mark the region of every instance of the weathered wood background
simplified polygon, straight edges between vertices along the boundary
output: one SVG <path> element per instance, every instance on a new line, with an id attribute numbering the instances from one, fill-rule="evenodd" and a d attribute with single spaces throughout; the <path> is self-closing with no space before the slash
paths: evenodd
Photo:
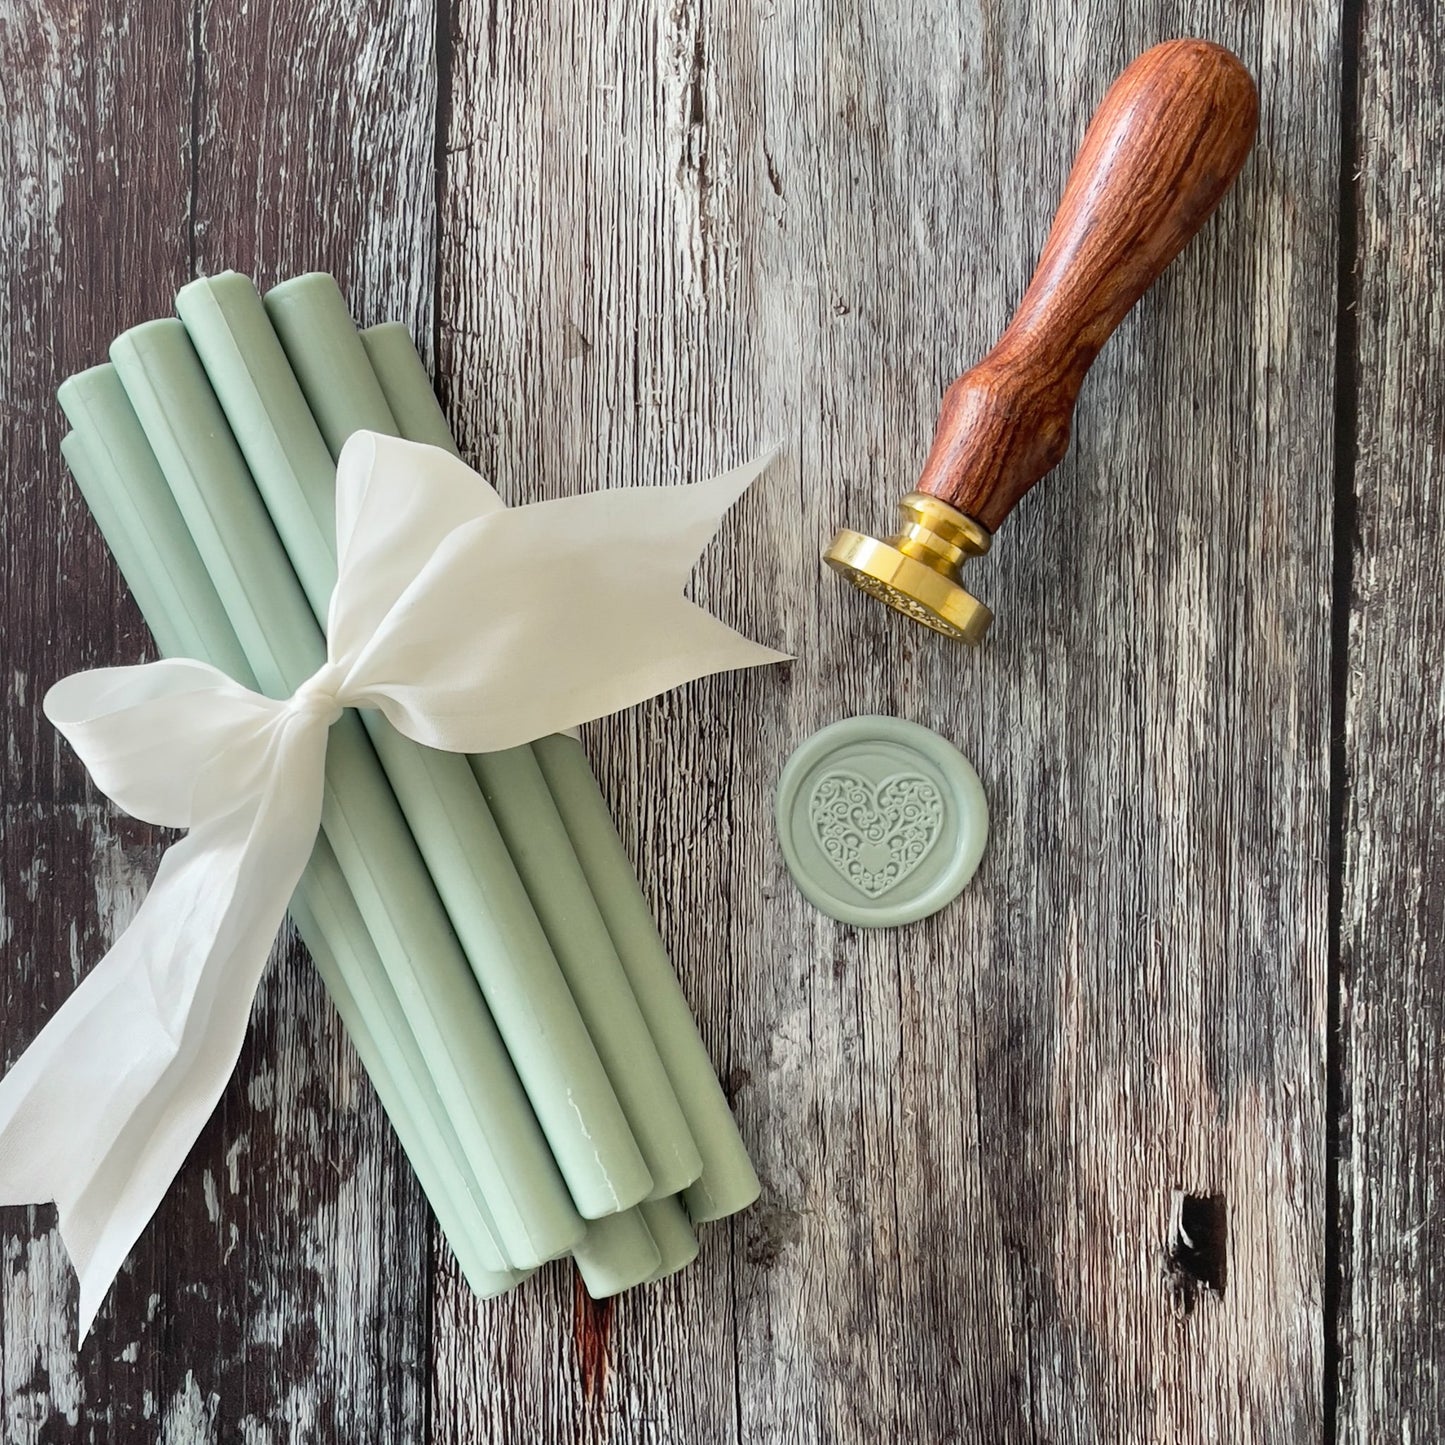
<path id="1" fill-rule="evenodd" d="M 0 603 L 5 694 L 0 865 L 0 1061 L 8 1066 L 132 912 L 163 841 L 100 802 L 38 711 L 44 688 L 67 670 L 146 655 L 150 641 L 61 465 L 55 387 L 199 272 L 335 270 L 363 320 L 404 319 L 422 336 L 465 449 L 511 498 L 703 475 L 772 444 L 782 457 L 702 566 L 698 596 L 798 662 L 701 684 L 591 730 L 588 739 L 766 1183 L 756 1209 L 707 1233 L 696 1268 L 599 1309 L 556 1267 L 507 1300 L 479 1306 L 463 1287 L 304 954 L 278 948 L 240 1069 L 84 1348 L 73 1344 L 74 1288 L 49 1209 L 0 1211 L 0 1358 L 5 1441 L 794 1442 L 1434 1441 L 1445 1434 L 1445 1157 L 1439 1100 L 1445 1089 L 1445 854 L 1436 800 L 1445 779 L 1445 389 L 1440 370 L 1445 45 L 1430 7 L 1401 0 L 1329 3 L 758 0 L 572 5 L 546 0 L 0 0 Z M 1113 74 L 1148 43 L 1187 32 L 1237 48 L 1263 91 L 1259 148 L 1222 212 L 1130 318 L 1086 387 L 1072 456 L 1008 524 L 976 581 L 1001 621 L 974 655 L 927 636 L 823 574 L 817 552 L 837 521 L 883 526 L 923 460 L 942 386 L 989 344 L 1023 288 L 1083 126 Z M 782 872 L 769 796 L 789 748 L 826 721 L 875 710 L 937 727 L 976 760 L 996 825 L 978 882 L 941 917 L 897 932 L 861 933 L 813 913 Z M 1211 1200 L 1208 1261 L 1168 1257 L 1174 1193 Z"/>

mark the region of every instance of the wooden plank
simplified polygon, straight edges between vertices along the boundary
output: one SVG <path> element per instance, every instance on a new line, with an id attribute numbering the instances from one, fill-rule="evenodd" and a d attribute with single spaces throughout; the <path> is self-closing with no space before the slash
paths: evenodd
<path id="1" fill-rule="evenodd" d="M 143 656 L 150 643 L 60 463 L 56 382 L 99 358 L 121 328 L 165 311 L 192 269 L 240 265 L 267 280 L 316 265 L 338 270 L 371 313 L 425 322 L 431 291 L 432 15 L 419 3 L 363 30 L 348 7 L 289 4 L 243 8 L 174 6 L 5 7 L 0 35 L 6 72 L 5 192 L 21 201 L 5 215 L 3 355 L 5 623 L 0 641 L 7 687 L 3 864 L 3 1056 L 10 1063 L 133 911 L 153 869 L 162 839 L 99 804 L 39 713 L 38 699 L 53 678 L 78 667 Z M 7 1440 L 420 1439 L 424 1429 L 430 1221 L 408 1169 L 301 950 L 288 941 L 262 983 L 250 1039 L 220 1107 L 117 1286 L 90 1342 L 76 1354 L 73 1282 L 48 1209 L 4 1212 L 0 1331 Z"/>
<path id="2" fill-rule="evenodd" d="M 1389 0 L 1361 10 L 1358 59 L 1357 148 L 1350 167 L 1357 231 L 1347 255 L 1351 413 L 1358 430 L 1344 541 L 1350 566 L 1340 586 L 1349 621 L 1343 682 L 1345 779 L 1341 929 L 1342 1098 L 1340 1156 L 1339 1441 L 1432 1440 L 1445 1435 L 1445 1262 L 1440 1200 L 1445 1183 L 1439 1100 L 1445 1088 L 1445 982 L 1440 971 L 1440 942 L 1445 925 L 1445 834 L 1439 812 L 1445 777 L 1445 697 L 1440 684 L 1440 641 L 1445 624 L 1445 461 L 1445 394 L 1437 365 L 1442 317 L 1439 212 L 1445 192 L 1437 145 L 1445 119 L 1445 43 L 1418 12 Z"/>
<path id="3" fill-rule="evenodd" d="M 132 912 L 160 849 L 158 835 L 95 805 L 80 768 L 40 713 L 40 700 L 51 682 L 72 669 L 145 655 L 150 641 L 59 458 L 62 421 L 53 392 L 65 375 L 96 360 L 115 331 L 149 315 L 154 293 L 183 280 L 188 251 L 184 152 L 190 80 L 187 13 L 179 4 L 87 6 L 5 6 L 0 17 L 0 67 L 4 73 L 0 187 L 8 200 L 0 219 L 0 556 L 0 673 L 5 683 L 3 781 L 0 785 L 0 1065 L 7 1069 Z M 195 1251 L 167 1238 L 184 1209 L 170 1200 L 121 1277 L 86 1349 L 75 1348 L 75 1280 L 58 1237 L 53 1207 L 0 1210 L 0 1384 L 6 1441 L 104 1441 L 153 1435 L 176 1378 L 159 1354 L 176 1275 L 195 1264 Z"/>
<path id="4" fill-rule="evenodd" d="M 287 968 L 272 970 L 259 998 L 249 1057 L 227 1097 L 244 1099 L 251 1112 L 240 1120 L 225 1111 L 215 1141 L 229 1164 L 244 1129 L 250 1142 L 233 1166 L 218 1228 L 240 1228 L 241 1246 L 217 1267 L 211 1289 L 223 1330 L 195 1373 L 220 1399 L 213 1426 L 217 1441 L 252 1433 L 271 1440 L 421 1440 L 425 1429 L 431 1219 L 416 1182 L 310 964 L 298 948 Z M 431 180 L 435 105 L 432 7 L 416 0 L 360 20 L 350 4 L 276 0 L 248 6 L 204 3 L 199 9 L 194 185 L 195 270 L 241 269 L 263 286 L 313 268 L 334 272 L 368 320 L 396 317 L 429 330 L 434 232 Z"/>
<path id="5" fill-rule="evenodd" d="M 590 730 L 589 740 L 765 1179 L 764 1201 L 736 1225 L 707 1230 L 700 1264 L 675 1284 L 592 1311 L 557 1271 L 504 1302 L 475 1308 L 449 1276 L 439 1279 L 433 1421 L 436 1439 L 656 1440 L 1315 1439 L 1321 1426 L 1330 460 L 1338 69 L 1335 19 L 1322 8 L 1150 5 L 856 7 L 816 0 L 753 9 L 698 3 L 591 7 L 560 28 L 548 5 L 458 3 L 454 12 L 440 263 L 439 370 L 462 442 L 513 501 L 595 486 L 700 477 L 777 444 L 782 457 L 700 569 L 696 595 L 757 637 L 799 654 L 791 668 L 709 681 Z M 942 386 L 990 343 L 1023 288 L 1083 126 L 1111 76 L 1151 41 L 1192 31 L 1236 46 L 1264 84 L 1262 143 L 1234 198 L 1123 329 L 1086 389 L 1072 457 L 1007 526 L 976 584 L 1001 615 L 992 642 L 972 656 L 912 628 L 822 573 L 818 550 L 839 521 L 882 527 L 923 462 Z M 786 752 L 820 724 L 874 710 L 934 726 L 975 758 L 993 801 L 995 833 L 980 877 L 958 906 L 906 931 L 863 934 L 820 918 L 790 888 L 771 832 L 770 795 Z M 1184 1316 L 1163 1259 L 1174 1190 L 1223 1198 L 1226 1286 Z"/>
<path id="6" fill-rule="evenodd" d="M 363 15 L 342 0 L 267 0 L 243 8 L 211 0 L 201 6 L 200 102 L 197 115 L 196 269 L 201 275 L 231 268 L 253 275 L 261 289 L 308 270 L 331 271 L 364 321 L 403 320 L 429 349 L 435 281 L 435 204 L 433 170 L 436 118 L 435 17 L 429 0 L 404 0 Z"/>

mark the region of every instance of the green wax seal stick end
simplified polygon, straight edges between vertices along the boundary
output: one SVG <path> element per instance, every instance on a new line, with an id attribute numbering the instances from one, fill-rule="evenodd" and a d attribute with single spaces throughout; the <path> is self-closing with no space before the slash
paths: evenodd
<path id="1" fill-rule="evenodd" d="M 589 1223 L 585 1238 L 574 1249 L 574 1258 L 589 1294 L 594 1299 L 608 1298 L 651 1279 L 661 1265 L 661 1255 L 640 1210 L 630 1209 Z"/>
<path id="2" fill-rule="evenodd" d="M 698 1256 L 699 1244 L 686 1210 L 678 1197 L 642 1204 L 640 1211 L 660 1255 L 659 1267 L 650 1278 L 650 1282 L 660 1280 L 686 1267 Z"/>

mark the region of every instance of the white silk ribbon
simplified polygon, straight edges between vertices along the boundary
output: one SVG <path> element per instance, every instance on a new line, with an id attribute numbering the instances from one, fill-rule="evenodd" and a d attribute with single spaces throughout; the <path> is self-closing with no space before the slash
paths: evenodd
<path id="1" fill-rule="evenodd" d="M 257 695 L 205 663 L 178 659 L 74 674 L 53 686 L 44 711 L 75 748 L 98 786 L 128 814 L 189 833 L 167 851 L 135 920 L 47 1024 L 0 1084 L 0 1204 L 56 1202 L 61 1236 L 80 1279 L 80 1335 L 84 1337 L 115 1275 L 176 1174 L 233 1072 L 265 961 L 320 828 L 327 731 L 346 707 L 378 708 L 404 735 L 430 747 L 468 753 L 504 749 L 577 725 L 713 672 L 786 660 L 786 655 L 751 642 L 684 598 L 681 588 L 729 508 L 762 471 L 766 458 L 702 484 L 608 490 L 511 509 L 464 463 L 435 448 L 359 432 L 346 443 L 337 468 L 339 575 L 328 613 L 328 662 L 285 701 Z"/>

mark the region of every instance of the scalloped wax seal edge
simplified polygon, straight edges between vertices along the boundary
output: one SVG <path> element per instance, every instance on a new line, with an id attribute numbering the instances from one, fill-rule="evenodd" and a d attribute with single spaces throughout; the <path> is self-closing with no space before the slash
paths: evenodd
<path id="1" fill-rule="evenodd" d="M 988 807 L 982 784 L 970 761 L 949 741 L 921 725 L 888 716 L 864 715 L 831 724 L 804 740 L 787 759 L 777 785 L 775 816 L 784 860 L 794 881 L 807 900 L 834 919 L 862 927 L 900 926 L 935 914 L 953 900 L 976 873 L 988 839 Z"/>

